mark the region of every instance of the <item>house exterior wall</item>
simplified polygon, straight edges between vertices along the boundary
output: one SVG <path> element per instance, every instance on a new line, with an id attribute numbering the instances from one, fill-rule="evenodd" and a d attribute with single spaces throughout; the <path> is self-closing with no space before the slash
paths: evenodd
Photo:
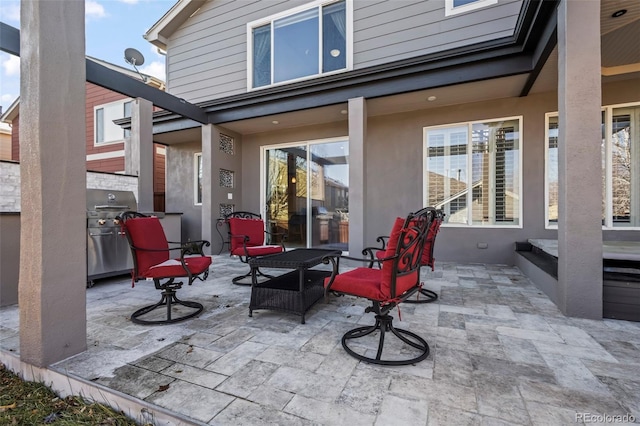
<path id="1" fill-rule="evenodd" d="M 359 69 L 394 61 L 443 51 L 512 35 L 517 22 L 522 0 L 506 0 L 470 13 L 445 17 L 445 2 L 416 0 L 384 1 L 354 0 L 353 5 L 354 22 L 353 41 L 353 69 Z M 172 35 L 167 43 L 167 91 L 191 102 L 206 101 L 247 92 L 247 23 L 312 2 L 295 0 L 285 1 L 251 2 L 228 0 L 208 1 Z"/>
<path id="2" fill-rule="evenodd" d="M 11 160 L 12 155 L 11 154 L 11 140 L 12 138 L 10 129 L 0 128 L 0 160 Z M 1 124 L 4 126 L 4 123 Z"/>
<path id="3" fill-rule="evenodd" d="M 423 127 L 522 115 L 522 195 L 523 199 L 521 219 L 523 227 L 467 227 L 448 225 L 442 227 L 435 253 L 436 259 L 441 261 L 480 262 L 512 265 L 515 260 L 515 242 L 534 238 L 557 239 L 557 230 L 545 228 L 545 113 L 557 111 L 557 93 L 549 92 L 529 96 L 416 111 L 368 118 L 366 144 L 367 184 L 364 209 L 366 213 L 365 234 L 370 244 L 375 246 L 375 237 L 388 233 L 390 225 L 396 217 L 420 209 L 423 205 L 422 159 L 423 155 Z M 262 146 L 345 136 L 349 131 L 345 121 L 323 125 L 242 136 L 242 209 L 260 212 L 260 150 Z M 607 105 L 640 101 L 634 88 L 640 81 L 630 80 L 603 85 L 603 104 Z M 602 232 L 604 240 L 638 240 L 640 231 L 620 230 L 607 230 Z M 487 248 L 479 248 L 478 243 L 487 243 Z M 184 187 L 181 193 L 190 193 Z"/>

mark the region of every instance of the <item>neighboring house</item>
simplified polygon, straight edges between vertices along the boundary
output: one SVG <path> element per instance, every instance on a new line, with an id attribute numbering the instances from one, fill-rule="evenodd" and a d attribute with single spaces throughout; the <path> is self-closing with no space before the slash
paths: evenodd
<path id="1" fill-rule="evenodd" d="M 395 217 L 428 205 L 441 206 L 447 214 L 436 251 L 437 260 L 515 264 L 515 243 L 534 238 L 558 239 L 558 200 L 577 192 L 602 206 L 602 238 L 606 240 L 638 240 L 640 233 L 640 150 L 635 148 L 640 142 L 640 2 L 627 0 L 586 3 L 570 0 L 455 0 L 413 1 L 337 0 L 250 2 L 226 0 L 180 0 L 144 35 L 148 41 L 167 52 L 167 91 L 206 110 L 210 124 L 204 124 L 162 111 L 154 114 L 154 140 L 168 145 L 167 209 L 184 212 L 183 231 L 188 237 L 209 239 L 221 247 L 214 220 L 233 209 L 261 212 L 271 227 L 288 227 L 286 218 L 303 218 L 304 236 L 295 246 L 337 246 L 355 253 L 388 231 Z M 585 169 L 575 163 L 560 164 L 558 145 L 559 116 L 580 113 L 581 104 L 564 102 L 577 82 L 564 71 L 587 57 L 601 57 L 601 68 L 584 69 L 602 77 L 594 91 L 595 108 L 602 106 L 602 170 Z M 315 212 L 321 208 L 331 220 L 349 221 L 348 246 L 339 235 L 316 239 Z M 568 168 L 586 178 L 601 173 L 602 187 L 583 188 L 573 174 L 570 186 L 560 187 L 558 171 Z M 601 27 L 578 20 L 564 20 L 561 11 L 574 17 L 599 6 Z M 583 32 L 600 35 L 600 52 L 569 37 Z M 326 198 L 326 187 L 337 183 L 346 190 L 339 202 Z M 568 221 L 581 219 L 582 202 L 567 205 Z M 581 102 L 589 105 L 588 88 L 580 88 Z M 581 138 L 572 138 L 566 146 L 578 151 Z M 576 260 L 584 246 L 573 239 Z M 574 131 L 582 126 L 580 119 L 566 124 Z M 567 275 L 578 272 L 578 260 Z"/>
<path id="2" fill-rule="evenodd" d="M 126 173 L 125 158 L 125 139 L 129 136 L 128 131 L 115 124 L 113 120 L 131 116 L 131 105 L 132 99 L 118 93 L 91 83 L 86 82 L 86 163 L 87 171 L 123 174 Z M 154 144 L 154 211 L 164 211 L 165 183 L 165 159 L 166 151 L 163 144 Z M 19 138 L 19 98 L 7 110 L 0 119 L 11 126 L 9 156 L 6 160 L 20 161 Z M 92 57 L 86 57 L 90 60 L 136 79 L 144 78 L 145 83 L 160 90 L 164 90 L 164 82 L 150 75 L 140 75 L 133 71 Z"/>
<path id="3" fill-rule="evenodd" d="M 11 160 L 11 126 L 6 123 L 0 122 L 0 160 Z"/>

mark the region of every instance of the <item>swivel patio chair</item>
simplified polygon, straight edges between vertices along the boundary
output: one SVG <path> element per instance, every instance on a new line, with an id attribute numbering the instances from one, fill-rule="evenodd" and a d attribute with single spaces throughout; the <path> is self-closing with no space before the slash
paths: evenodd
<path id="1" fill-rule="evenodd" d="M 443 211 L 439 209 L 435 209 L 430 206 L 425 209 L 434 210 L 434 217 L 430 224 L 425 242 L 421 262 L 421 266 L 429 266 L 433 272 L 435 263 L 434 255 L 435 240 L 445 215 Z M 381 267 L 381 260 L 385 255 L 385 253 L 389 236 L 379 236 L 375 240 L 382 245 L 378 247 L 367 247 L 363 249 L 362 253 L 370 259 L 369 267 L 377 266 Z M 424 283 L 422 283 L 423 286 L 417 294 L 415 299 L 406 300 L 406 303 L 430 303 L 436 301 L 438 297 L 437 293 L 431 290 L 424 288 Z M 420 296 L 424 296 L 422 299 Z"/>
<path id="2" fill-rule="evenodd" d="M 279 253 L 285 251 L 284 241 L 286 240 L 286 233 L 273 233 L 266 230 L 264 221 L 259 214 L 243 211 L 226 214 L 224 221 L 227 223 L 229 232 L 230 252 L 230 256 L 238 256 L 241 262 L 248 264 L 250 259 L 261 256 Z M 251 281 L 242 281 L 251 278 L 251 270 L 249 267 L 249 272 L 243 275 L 232 278 L 233 283 L 239 285 L 251 285 Z M 270 239 L 280 238 L 280 244 L 265 244 L 265 240 L 268 235 Z M 272 278 L 271 276 L 263 273 L 258 269 L 256 271 L 257 275 L 268 278 Z"/>
<path id="3" fill-rule="evenodd" d="M 352 356 L 364 362 L 383 365 L 409 365 L 423 360 L 429 356 L 429 346 L 423 338 L 410 331 L 394 327 L 390 311 L 414 295 L 421 287 L 419 280 L 422 253 L 429 226 L 435 215 L 434 210 L 425 209 L 415 214 L 409 214 L 405 219 L 397 218 L 395 222 L 387 244 L 384 257 L 380 258 L 381 268 L 359 267 L 344 273 L 339 273 L 339 259 L 346 259 L 368 263 L 370 259 L 360 259 L 347 256 L 326 256 L 325 263 L 332 263 L 333 268 L 331 276 L 325 280 L 325 299 L 329 294 L 350 295 L 367 299 L 372 303 L 364 312 L 375 312 L 375 325 L 359 327 L 345 333 L 341 340 L 343 348 Z M 393 348 L 385 353 L 386 335 L 399 339 L 400 347 Z M 373 333 L 379 334 L 374 356 L 368 353 L 373 343 L 364 338 Z M 404 357 L 408 353 L 410 357 Z"/>
<path id="4" fill-rule="evenodd" d="M 134 267 L 132 274 L 132 285 L 141 280 L 153 280 L 156 289 L 160 290 L 162 295 L 159 302 L 136 310 L 131 316 L 131 321 L 140 324 L 166 324 L 178 322 L 194 317 L 202 312 L 204 305 L 191 301 L 184 301 L 177 298 L 176 293 L 183 285 L 182 281 L 176 281 L 176 279 L 185 278 L 189 286 L 197 279 L 204 281 L 208 275 L 212 257 L 204 255 L 203 247 L 211 244 L 207 241 L 191 241 L 184 243 L 168 242 L 161 224 L 157 217 L 151 217 L 135 212 L 123 212 L 118 218 L 127 237 L 132 254 Z M 150 312 L 166 306 L 166 314 L 159 316 Z M 179 257 L 171 258 L 171 251 L 179 252 Z"/>

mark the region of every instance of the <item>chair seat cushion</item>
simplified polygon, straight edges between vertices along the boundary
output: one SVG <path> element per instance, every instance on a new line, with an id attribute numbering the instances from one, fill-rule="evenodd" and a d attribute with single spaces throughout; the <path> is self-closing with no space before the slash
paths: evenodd
<path id="1" fill-rule="evenodd" d="M 247 247 L 246 252 L 243 246 L 231 250 L 231 255 L 246 256 L 248 252 L 249 257 L 261 256 L 270 254 L 274 254 L 282 252 L 283 250 L 282 246 L 278 245 L 262 245 L 260 246 Z"/>
<path id="2" fill-rule="evenodd" d="M 332 291 L 342 292 L 372 300 L 383 301 L 388 299 L 388 293 L 386 294 L 381 291 L 381 285 L 382 271 L 379 269 L 360 267 L 350 271 L 338 274 L 335 279 L 331 287 Z M 325 278 L 325 286 L 329 283 L 329 278 Z"/>
<path id="3" fill-rule="evenodd" d="M 141 273 L 140 276 L 146 278 L 184 277 L 188 275 L 182 265 L 180 259 L 171 259 L 156 265 L 151 266 L 148 270 Z M 212 263 L 211 257 L 207 256 L 194 256 L 185 258 L 186 264 L 192 275 L 198 275 L 206 271 Z"/>

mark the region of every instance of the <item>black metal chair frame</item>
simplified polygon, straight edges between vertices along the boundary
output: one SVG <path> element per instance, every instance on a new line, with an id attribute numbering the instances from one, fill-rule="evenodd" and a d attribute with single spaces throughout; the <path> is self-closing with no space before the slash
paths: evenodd
<path id="1" fill-rule="evenodd" d="M 250 219 L 257 219 L 262 220 L 262 216 L 259 214 L 247 211 L 236 211 L 228 214 L 224 217 L 222 223 L 227 224 L 228 234 L 228 240 L 230 255 L 233 256 L 232 250 L 231 250 L 233 238 L 243 238 L 244 255 L 238 255 L 241 262 L 249 265 L 249 260 L 260 256 L 250 256 L 246 245 L 249 240 L 249 236 L 240 234 L 232 235 L 229 219 L 233 218 Z M 250 286 L 252 285 L 251 279 L 252 273 L 250 267 L 248 272 L 243 275 L 232 278 L 232 282 L 237 285 Z M 287 238 L 287 233 L 273 233 L 267 230 L 264 230 L 265 236 L 265 242 L 268 241 L 266 237 L 273 238 L 277 236 L 281 237 L 280 245 L 282 248 L 282 252 L 286 250 L 284 243 Z M 264 273 L 257 268 L 256 268 L 256 275 L 268 279 L 272 279 L 273 276 Z M 248 278 L 250 282 L 242 281 Z"/>
<path id="2" fill-rule="evenodd" d="M 131 316 L 131 321 L 134 323 L 148 325 L 156 325 L 176 323 L 199 315 L 203 311 L 204 306 L 198 302 L 181 300 L 176 295 L 177 290 L 181 289 L 184 282 L 176 281 L 176 277 L 170 277 L 168 278 L 153 278 L 155 288 L 162 292 L 160 301 L 154 304 L 143 307 L 135 311 Z M 208 276 L 209 271 L 207 269 L 204 273 L 197 275 L 193 275 L 185 263 L 185 256 L 192 255 L 198 255 L 205 256 L 203 248 L 210 245 L 209 241 L 202 240 L 183 242 L 176 242 L 166 241 L 170 245 L 179 245 L 176 247 L 169 247 L 169 249 L 151 249 L 138 247 L 134 245 L 130 236 L 127 232 L 126 234 L 132 254 L 134 266 L 132 273 L 133 282 L 137 282 L 141 279 L 137 276 L 138 267 L 136 251 L 163 252 L 180 250 L 180 261 L 185 272 L 189 286 L 197 279 L 204 281 Z M 166 306 L 166 319 L 160 320 L 149 320 L 141 319 L 140 317 L 162 306 Z M 178 317 L 172 317 L 171 307 L 175 304 L 194 309 L 194 311 Z M 128 211 L 117 216 L 117 220 L 124 222 L 129 219 L 149 216 L 136 212 Z"/>
<path id="3" fill-rule="evenodd" d="M 417 272 L 418 276 L 420 271 L 420 260 L 429 226 L 435 214 L 432 210 L 424 209 L 407 217 L 404 223 L 404 228 L 410 227 L 417 231 L 415 238 L 407 240 L 405 231 L 401 233 L 394 255 L 380 259 L 380 262 L 392 261 L 393 265 L 391 283 L 391 299 L 383 302 L 369 299 L 373 304 L 365 309 L 365 313 L 375 312 L 375 325 L 358 327 L 348 331 L 344 334 L 341 340 L 342 345 L 346 352 L 360 361 L 374 364 L 396 366 L 413 364 L 428 358 L 430 351 L 429 346 L 425 339 L 410 331 L 393 327 L 393 317 L 388 313 L 401 303 L 406 301 L 419 291 L 421 286 L 419 280 L 409 289 L 400 295 L 396 294 L 396 280 L 402 276 Z M 418 355 L 408 359 L 383 359 L 383 352 L 386 336 L 389 332 L 406 344 L 418 350 Z M 370 335 L 375 332 L 379 332 L 378 345 L 375 358 L 365 356 L 357 352 L 349 346 L 349 341 Z M 358 258 L 340 255 L 324 257 L 323 263 L 332 263 L 332 274 L 325 286 L 325 301 L 329 294 L 351 294 L 332 290 L 331 286 L 339 272 L 339 259 L 346 259 L 366 263 L 370 263 L 370 258 Z M 416 244 L 420 245 L 417 249 L 413 248 Z"/>
<path id="4" fill-rule="evenodd" d="M 389 236 L 385 235 L 376 237 L 376 242 L 380 244 L 380 246 L 376 246 L 366 247 L 362 250 L 362 254 L 369 257 L 370 260 L 369 265 L 370 268 L 376 265 L 380 268 L 381 264 L 380 260 L 376 258 L 375 252 L 386 250 L 389 238 Z M 426 303 L 431 303 L 438 300 L 438 294 L 434 291 L 422 287 L 417 293 L 418 298 L 406 300 L 405 303 L 415 303 L 419 304 Z M 434 220 L 442 221 L 444 217 L 444 213 L 442 210 L 431 207 L 426 207 L 425 209 L 434 210 L 435 214 Z M 433 258 L 433 253 L 435 246 L 435 235 L 430 247 L 430 258 Z M 420 299 L 420 295 L 425 296 Z"/>

